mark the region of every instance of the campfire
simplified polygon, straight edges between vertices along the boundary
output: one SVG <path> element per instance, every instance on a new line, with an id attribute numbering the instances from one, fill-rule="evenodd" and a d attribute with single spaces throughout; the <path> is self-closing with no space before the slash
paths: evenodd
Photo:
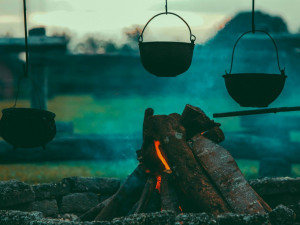
<path id="1" fill-rule="evenodd" d="M 114 195 L 96 206 L 81 216 L 81 221 L 104 221 L 132 214 L 154 212 L 164 210 L 171 210 L 177 213 L 203 212 L 218 215 L 230 212 L 241 214 L 264 214 L 270 212 L 271 208 L 252 188 L 245 179 L 230 153 L 218 144 L 224 140 L 224 135 L 219 124 L 212 120 L 200 109 L 188 104 L 181 115 L 175 113 L 168 115 L 154 115 L 154 110 L 150 108 L 145 111 L 143 127 L 143 143 L 141 149 L 137 151 L 138 166 Z"/>

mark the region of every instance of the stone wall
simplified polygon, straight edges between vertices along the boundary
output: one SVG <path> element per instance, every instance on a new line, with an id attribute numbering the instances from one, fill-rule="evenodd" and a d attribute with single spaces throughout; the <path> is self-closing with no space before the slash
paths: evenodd
<path id="1" fill-rule="evenodd" d="M 88 225 L 121 225 L 125 224 L 144 225 L 191 225 L 195 224 L 204 225 L 251 225 L 262 224 L 266 225 L 275 224 L 273 225 L 298 224 L 294 222 L 300 221 L 300 179 L 286 178 L 267 178 L 249 181 L 252 186 L 270 205 L 274 210 L 267 215 L 241 215 L 231 213 L 222 215 L 216 217 L 203 213 L 187 213 L 176 215 L 172 212 L 166 211 L 144 214 L 136 214 L 121 218 L 117 218 L 112 221 L 102 222 L 80 222 L 78 216 L 107 198 L 117 191 L 120 186 L 120 180 L 113 178 L 93 178 L 69 177 L 55 183 L 33 185 L 29 185 L 16 180 L 4 181 L 0 181 L 0 225 Z"/>
<path id="2" fill-rule="evenodd" d="M 93 178 L 71 177 L 69 178 L 65 178 L 59 182 L 53 183 L 30 185 L 24 183 L 16 180 L 4 181 L 0 181 L 0 209 L 18 210 L 25 211 L 37 211 L 42 212 L 45 217 L 57 217 L 64 214 L 71 213 L 76 215 L 80 215 L 115 193 L 118 189 L 120 185 L 120 180 L 113 178 Z"/>

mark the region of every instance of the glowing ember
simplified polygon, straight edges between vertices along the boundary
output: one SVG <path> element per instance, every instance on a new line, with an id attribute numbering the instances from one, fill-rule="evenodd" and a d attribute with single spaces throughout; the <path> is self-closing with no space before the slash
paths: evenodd
<path id="1" fill-rule="evenodd" d="M 182 209 L 181 206 L 179 206 L 179 209 L 182 213 Z"/>
<path id="2" fill-rule="evenodd" d="M 158 176 L 157 179 L 156 187 L 155 187 L 160 193 L 161 180 L 161 176 Z"/>
<path id="3" fill-rule="evenodd" d="M 157 155 L 159 159 L 160 159 L 164 166 L 166 170 L 167 171 L 171 171 L 171 170 L 166 160 L 163 156 L 160 149 L 159 150 L 160 142 L 155 140 L 154 143 Z"/>

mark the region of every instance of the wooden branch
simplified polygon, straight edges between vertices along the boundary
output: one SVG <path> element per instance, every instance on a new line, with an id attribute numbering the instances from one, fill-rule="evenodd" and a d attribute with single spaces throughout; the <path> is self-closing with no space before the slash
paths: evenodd
<path id="1" fill-rule="evenodd" d="M 156 182 L 156 178 L 151 176 L 150 175 L 145 185 L 144 189 L 142 193 L 139 201 L 138 202 L 137 207 L 134 213 L 142 213 L 146 211 L 146 208 L 150 199 L 151 195 L 155 188 Z"/>
<path id="2" fill-rule="evenodd" d="M 148 203 L 147 207 L 145 211 L 145 213 L 157 212 L 161 210 L 161 200 L 159 191 L 156 189 L 154 189 L 154 191 L 152 193 Z"/>
<path id="3" fill-rule="evenodd" d="M 170 173 L 163 172 L 161 175 L 161 186 L 160 190 L 161 198 L 161 209 L 164 210 L 170 210 L 176 213 L 176 214 L 180 213 L 179 206 L 179 202 L 176 189 L 176 185 L 173 174 L 168 174 Z"/>
<path id="4" fill-rule="evenodd" d="M 251 115 L 264 114 L 270 113 L 287 112 L 296 111 L 300 111 L 300 107 L 299 106 L 297 107 L 288 107 L 270 108 L 264 109 L 250 110 L 240 111 L 221 113 L 217 113 L 213 114 L 213 117 L 216 118 L 226 117 L 243 116 Z"/>
<path id="5" fill-rule="evenodd" d="M 95 218 L 105 206 L 107 206 L 109 202 L 113 199 L 114 195 L 112 196 L 98 204 L 98 205 L 92 208 L 85 213 L 80 216 L 80 221 L 93 221 Z"/>
<path id="6" fill-rule="evenodd" d="M 206 138 L 200 135 L 196 135 L 191 140 L 189 144 L 195 156 L 198 161 L 203 167 L 211 179 L 220 191 L 223 197 L 227 202 L 235 213 L 245 214 L 266 213 L 265 207 L 270 210 L 272 209 L 260 198 L 259 198 L 257 194 L 248 183 L 245 179 L 243 175 L 237 165 L 235 161 L 228 151 Z"/>
<path id="7" fill-rule="evenodd" d="M 95 221 L 100 221 L 111 220 L 116 217 L 126 216 L 127 214 L 140 197 L 145 185 L 149 175 L 145 173 L 143 169 L 138 166 L 122 185 L 107 206 L 102 209 L 95 219 Z"/>

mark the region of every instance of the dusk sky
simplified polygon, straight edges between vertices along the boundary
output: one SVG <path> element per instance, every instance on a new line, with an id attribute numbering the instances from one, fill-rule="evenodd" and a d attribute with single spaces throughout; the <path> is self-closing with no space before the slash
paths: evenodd
<path id="1" fill-rule="evenodd" d="M 65 30 L 69 33 L 77 37 L 81 37 L 88 34 L 100 34 L 105 38 L 110 38 L 119 41 L 123 40 L 122 32 L 124 29 L 137 24 L 142 26 L 154 15 L 164 10 L 165 0 L 71 0 L 27 0 L 28 8 L 28 18 L 29 28 L 43 25 L 47 27 L 48 35 L 56 31 L 61 32 Z M 251 10 L 252 0 L 169 0 L 168 5 L 169 11 L 177 13 L 185 19 L 190 25 L 199 42 L 213 34 L 225 21 L 239 11 Z M 291 32 L 297 32 L 300 27 L 300 15 L 299 11 L 300 5 L 300 0 L 256 0 L 256 9 L 265 11 L 273 15 L 281 15 L 287 23 Z M 0 34 L 10 33 L 14 36 L 23 36 L 22 0 L 0 0 Z M 154 28 L 159 28 L 155 32 L 163 32 L 166 36 L 176 34 L 175 39 L 184 38 L 188 38 L 183 34 L 187 33 L 182 22 L 174 16 L 162 16 L 151 23 L 151 32 L 154 32 Z"/>

